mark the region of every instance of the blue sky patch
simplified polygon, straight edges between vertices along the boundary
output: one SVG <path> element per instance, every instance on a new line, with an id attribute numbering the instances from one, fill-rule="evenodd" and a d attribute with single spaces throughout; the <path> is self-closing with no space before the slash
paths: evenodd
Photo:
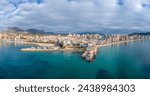
<path id="1" fill-rule="evenodd" d="M 123 5 L 124 4 L 124 0 L 118 0 L 117 4 L 118 2 L 118 5 Z"/>
<path id="2" fill-rule="evenodd" d="M 16 7 L 18 7 L 18 5 L 25 3 L 27 3 L 30 2 L 28 3 L 32 2 L 30 3 L 37 2 L 39 4 L 40 4 L 44 1 L 42 0 L 7 0 Z"/>
<path id="3" fill-rule="evenodd" d="M 146 8 L 150 8 L 150 4 L 142 4 L 142 7 Z"/>

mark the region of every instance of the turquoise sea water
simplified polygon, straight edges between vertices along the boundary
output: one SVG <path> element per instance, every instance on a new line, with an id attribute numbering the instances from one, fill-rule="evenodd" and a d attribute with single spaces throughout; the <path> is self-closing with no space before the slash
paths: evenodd
<path id="1" fill-rule="evenodd" d="M 0 78 L 17 79 L 44 79 L 42 78 L 51 79 L 96 79 L 94 78 L 101 79 L 105 79 L 109 78 L 118 79 L 130 79 L 130 78 L 134 79 L 138 78 L 141 79 L 150 78 L 150 41 L 146 40 L 147 41 L 139 41 L 127 43 L 124 43 L 117 45 L 108 46 L 100 48 L 97 56 L 96 57 L 95 61 L 90 63 L 82 59 L 81 56 L 82 53 L 78 52 L 25 52 L 21 52 L 20 49 L 26 47 L 31 46 L 29 45 L 16 45 L 13 43 L 0 42 Z"/>

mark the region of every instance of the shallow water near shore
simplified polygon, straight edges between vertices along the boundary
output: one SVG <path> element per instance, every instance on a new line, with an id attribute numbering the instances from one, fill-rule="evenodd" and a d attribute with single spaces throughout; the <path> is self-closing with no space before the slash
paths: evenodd
<path id="1" fill-rule="evenodd" d="M 98 50 L 98 53 L 94 62 L 87 62 L 81 58 L 81 52 L 59 51 L 58 53 L 57 51 L 51 52 L 21 52 L 20 50 L 21 48 L 25 48 L 30 46 L 32 45 L 25 45 L 21 44 L 17 45 L 13 43 L 4 42 L 0 42 L 0 78 L 13 79 L 105 79 L 109 78 L 116 79 L 144 79 L 149 78 L 150 80 L 150 50 L 149 52 L 150 47 L 150 43 L 149 39 L 144 41 L 138 41 L 113 45 L 102 47 Z"/>

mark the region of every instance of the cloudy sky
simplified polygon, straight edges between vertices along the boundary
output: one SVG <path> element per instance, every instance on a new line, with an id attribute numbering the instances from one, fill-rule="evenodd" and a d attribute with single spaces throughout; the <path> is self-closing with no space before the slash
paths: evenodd
<path id="1" fill-rule="evenodd" d="M 145 30 L 149 30 L 150 32 L 150 0 L 0 0 L 0 29 L 4 29 L 8 27 L 20 27 L 26 29 L 32 28 L 41 29 L 46 31 L 57 32 L 71 32 L 92 31 L 99 31 L 103 29 L 120 29 Z"/>

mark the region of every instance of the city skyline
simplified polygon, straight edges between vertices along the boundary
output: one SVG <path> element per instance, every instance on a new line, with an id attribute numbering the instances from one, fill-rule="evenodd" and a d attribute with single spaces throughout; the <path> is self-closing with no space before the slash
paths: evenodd
<path id="1" fill-rule="evenodd" d="M 150 4 L 149 0 L 133 0 L 135 1 L 127 0 L 54 0 L 1 0 L 0 3 L 0 28 L 1 30 L 6 29 L 9 27 L 17 27 L 25 29 L 36 28 L 34 29 L 44 30 L 48 32 L 87 32 L 85 31 L 92 32 L 97 32 L 107 30 L 119 30 L 146 31 L 150 31 L 150 18 L 148 14 L 150 11 Z"/>

